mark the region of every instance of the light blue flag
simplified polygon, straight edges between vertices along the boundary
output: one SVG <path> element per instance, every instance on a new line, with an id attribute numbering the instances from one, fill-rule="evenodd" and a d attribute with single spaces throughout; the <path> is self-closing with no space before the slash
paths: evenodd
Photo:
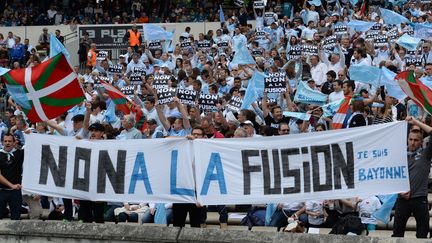
<path id="1" fill-rule="evenodd" d="M 306 82 L 300 81 L 298 85 L 296 93 L 294 97 L 294 101 L 297 102 L 308 104 L 312 104 L 321 106 L 325 104 L 328 96 L 316 90 L 313 90 L 304 83 Z"/>
<path id="2" fill-rule="evenodd" d="M 392 209 L 396 202 L 398 195 L 399 194 L 392 194 L 388 195 L 384 195 L 378 196 L 383 203 L 380 209 L 379 209 L 373 213 L 373 217 L 378 220 L 385 224 L 387 224 L 389 222 Z"/>
<path id="3" fill-rule="evenodd" d="M 311 114 L 304 113 L 298 112 L 294 112 L 284 111 L 283 114 L 284 116 L 296 118 L 300 120 L 306 121 L 304 120 L 309 120 L 311 116 Z"/>
<path id="4" fill-rule="evenodd" d="M 310 0 L 307 2 L 311 5 L 317 6 L 321 6 L 322 5 L 321 0 Z"/>
<path id="5" fill-rule="evenodd" d="M 388 24 L 392 24 L 397 25 L 401 23 L 406 23 L 410 22 L 407 18 L 393 11 L 382 8 L 380 8 L 381 16 L 385 23 Z"/>
<path id="6" fill-rule="evenodd" d="M 421 40 L 421 39 L 413 37 L 412 37 L 406 33 L 400 37 L 399 38 L 396 42 L 399 45 L 403 47 L 408 50 L 413 51 L 415 51 Z"/>
<path id="7" fill-rule="evenodd" d="M 157 224 L 167 225 L 167 217 L 166 213 L 165 204 L 163 203 L 157 203 L 156 206 L 156 210 L 154 218 L 154 223 Z"/>
<path id="8" fill-rule="evenodd" d="M 104 120 L 109 123 L 113 123 L 118 120 L 115 114 L 115 103 L 111 100 L 108 106 L 104 115 Z"/>
<path id="9" fill-rule="evenodd" d="M 2 76 L 11 70 L 7 68 L 0 67 L 0 76 Z"/>
<path id="10" fill-rule="evenodd" d="M 251 78 L 248 83 L 248 86 L 246 90 L 241 109 L 248 109 L 251 105 L 251 104 L 259 99 L 262 95 L 264 91 L 264 78 L 268 76 L 258 71 L 254 71 L 254 72 Z"/>
<path id="11" fill-rule="evenodd" d="M 277 208 L 277 204 L 271 203 L 269 205 L 268 203 L 266 209 L 265 226 L 269 226 L 270 224 L 271 218 L 274 213 L 275 212 Z"/>
<path id="12" fill-rule="evenodd" d="M 359 0 L 350 0 L 350 2 L 353 7 L 357 4 Z"/>
<path id="13" fill-rule="evenodd" d="M 428 76 L 428 77 L 427 76 L 419 78 L 420 81 L 429 88 L 432 89 L 432 77 Z"/>
<path id="14" fill-rule="evenodd" d="M 50 34 L 50 53 L 49 57 L 51 58 L 55 56 L 60 53 L 63 53 L 67 60 L 71 59 L 70 58 L 70 54 L 69 53 L 62 43 L 52 34 Z"/>
<path id="15" fill-rule="evenodd" d="M 168 40 L 171 35 L 171 34 L 161 27 L 157 25 L 151 24 L 144 24 L 143 26 L 144 34 L 144 38 L 146 41 L 163 40 Z"/>
<path id="16" fill-rule="evenodd" d="M 222 5 L 220 5 L 220 13 L 219 11 L 220 22 L 223 23 L 225 22 L 224 11 L 223 13 Z"/>
<path id="17" fill-rule="evenodd" d="M 234 55 L 234 57 L 231 63 L 233 65 L 243 65 L 252 64 L 256 64 L 256 63 L 246 46 L 241 46 L 238 50 Z"/>
<path id="18" fill-rule="evenodd" d="M 356 20 L 350 20 L 352 21 L 348 22 L 347 26 L 355 30 L 356 31 L 360 32 L 364 32 L 368 31 L 371 27 L 375 25 L 375 23 L 373 22 L 364 21 Z"/>
<path id="19" fill-rule="evenodd" d="M 320 107 L 323 109 L 323 116 L 326 117 L 330 117 L 334 116 L 337 112 L 339 108 L 342 103 L 343 99 L 342 100 L 336 101 L 326 104 Z"/>
<path id="20" fill-rule="evenodd" d="M 392 3 L 393 6 L 397 5 L 398 6 L 404 5 L 408 0 L 387 0 L 391 3 Z"/>
<path id="21" fill-rule="evenodd" d="M 414 24 L 414 37 L 426 40 L 432 41 L 432 26 L 423 24 Z"/>
<path id="22" fill-rule="evenodd" d="M 76 115 L 82 114 L 83 115 L 85 114 L 86 110 L 84 103 L 83 105 L 79 105 L 81 106 L 76 105 L 69 110 L 68 109 L 68 113 L 72 113 L 73 114 L 72 117 Z"/>
<path id="23" fill-rule="evenodd" d="M 8 92 L 12 97 L 16 104 L 28 110 L 32 109 L 31 108 L 31 105 L 29 101 L 26 93 L 23 86 L 19 85 L 12 85 L 6 84 L 7 90 Z"/>
<path id="24" fill-rule="evenodd" d="M 351 65 L 349 69 L 349 71 L 350 79 L 353 80 L 364 83 L 369 84 L 376 86 L 379 86 L 380 76 L 381 72 L 380 68 L 372 66 L 362 65 Z"/>
<path id="25" fill-rule="evenodd" d="M 381 72 L 382 70 L 381 79 L 381 85 L 384 85 L 389 95 L 390 96 L 395 98 L 399 100 L 403 100 L 406 96 L 406 95 L 403 91 L 399 85 L 397 81 L 394 80 L 396 74 L 385 67 L 382 67 Z"/>

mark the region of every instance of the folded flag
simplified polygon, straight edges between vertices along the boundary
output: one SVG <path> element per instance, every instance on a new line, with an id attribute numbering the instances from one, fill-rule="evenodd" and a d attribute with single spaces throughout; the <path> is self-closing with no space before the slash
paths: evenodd
<path id="1" fill-rule="evenodd" d="M 406 23 L 410 22 L 407 18 L 393 11 L 382 8 L 380 8 L 381 16 L 385 23 L 388 24 L 392 24 L 397 25 L 402 23 Z"/>
<path id="2" fill-rule="evenodd" d="M 154 218 L 154 222 L 155 224 L 159 224 L 166 225 L 167 223 L 166 209 L 164 204 L 162 203 L 157 203 L 156 206 L 156 210 Z"/>
<path id="3" fill-rule="evenodd" d="M 119 90 L 118 89 L 102 80 L 100 80 L 101 83 L 105 91 L 114 103 L 115 104 L 117 109 L 121 111 L 126 115 L 132 113 L 136 114 L 135 115 L 136 125 L 135 127 L 140 130 L 143 131 L 147 126 L 146 120 L 144 115 L 140 107 L 133 102 L 127 97 Z"/>
<path id="4" fill-rule="evenodd" d="M 327 98 L 328 96 L 324 94 L 317 90 L 313 90 L 304 83 L 306 82 L 300 81 L 298 85 L 296 93 L 294 97 L 294 101 L 297 102 L 308 104 L 312 104 L 321 106 L 325 104 L 327 102 Z"/>
<path id="5" fill-rule="evenodd" d="M 320 107 L 323 109 L 323 116 L 325 117 L 329 117 L 334 116 L 343 102 L 343 98 L 342 100 L 336 101 L 326 104 Z"/>
<path id="6" fill-rule="evenodd" d="M 8 91 L 12 96 L 17 98 L 16 102 L 21 103 L 24 112 L 31 122 L 37 122 L 46 121 L 57 117 L 63 114 L 70 109 L 84 100 L 85 96 L 77 77 L 68 63 L 64 55 L 60 53 L 47 61 L 31 68 L 25 68 L 12 70 L 2 76 L 3 81 L 11 88 Z"/>
<path id="7" fill-rule="evenodd" d="M 170 39 L 170 36 L 172 36 L 172 33 L 167 31 L 163 28 L 157 25 L 153 24 L 144 24 L 143 27 L 144 35 L 144 39 L 147 41 L 162 40 L 166 40 Z"/>
<path id="8" fill-rule="evenodd" d="M 251 104 L 259 99 L 262 95 L 264 91 L 264 78 L 268 76 L 263 73 L 255 70 L 251 78 L 248 83 L 248 86 L 246 90 L 241 109 L 248 109 L 251 105 Z"/>
<path id="9" fill-rule="evenodd" d="M 370 22 L 357 20 L 350 20 L 352 21 L 348 22 L 347 26 L 355 30 L 356 31 L 360 32 L 364 32 L 368 31 L 371 27 L 375 25 L 375 23 L 374 22 Z"/>
<path id="10" fill-rule="evenodd" d="M 421 40 L 421 39 L 413 37 L 412 37 L 406 33 L 405 34 L 398 38 L 396 42 L 399 45 L 410 51 L 415 51 Z"/>
<path id="11" fill-rule="evenodd" d="M 310 0 L 307 2 L 311 5 L 317 6 L 321 6 L 322 5 L 321 0 Z"/>
<path id="12" fill-rule="evenodd" d="M 60 53 L 63 53 L 68 60 L 70 59 L 70 55 L 69 53 L 63 44 L 52 34 L 50 34 L 50 53 L 49 57 L 51 58 L 55 56 Z"/>
<path id="13" fill-rule="evenodd" d="M 411 71 L 405 71 L 398 74 L 395 78 L 398 82 L 400 86 L 407 96 L 412 99 L 415 103 L 430 114 L 432 114 L 432 90 L 425 85 L 418 79 L 414 77 L 414 71 L 410 70 Z"/>
<path id="14" fill-rule="evenodd" d="M 231 63 L 233 65 L 243 65 L 252 64 L 256 64 L 256 63 L 246 46 L 240 46 L 234 55 L 233 59 Z"/>
<path id="15" fill-rule="evenodd" d="M 333 129 L 340 129 L 342 128 L 348 112 L 350 107 L 351 97 L 349 96 L 345 96 L 345 97 L 341 102 L 340 106 L 333 118 Z"/>
<path id="16" fill-rule="evenodd" d="M 309 120 L 311 116 L 311 114 L 304 113 L 298 112 L 294 112 L 284 111 L 283 114 L 284 116 L 296 118 L 300 120 L 306 121 L 304 120 Z"/>
<path id="17" fill-rule="evenodd" d="M 220 22 L 223 23 L 225 22 L 224 11 L 223 13 L 222 5 L 220 5 L 220 10 L 219 14 Z"/>
<path id="18" fill-rule="evenodd" d="M 11 70 L 7 68 L 0 67 L 0 76 L 2 76 Z"/>
<path id="19" fill-rule="evenodd" d="M 376 219 L 380 221 L 385 224 L 387 224 L 389 222 L 392 209 L 396 202 L 398 195 L 399 194 L 389 194 L 391 195 L 386 195 L 378 196 L 382 202 L 382 204 L 381 208 L 374 212 L 372 216 Z"/>
<path id="20" fill-rule="evenodd" d="M 267 204 L 266 211 L 265 222 L 265 226 L 269 226 L 270 224 L 271 219 L 273 215 L 277 208 L 277 204 L 271 203 L 269 204 Z"/>
<path id="21" fill-rule="evenodd" d="M 381 79 L 381 85 L 384 85 L 388 93 L 388 95 L 399 100 L 403 100 L 406 96 L 406 95 L 401 88 L 398 83 L 395 79 L 396 74 L 385 67 L 382 67 L 381 72 L 382 70 Z"/>
<path id="22" fill-rule="evenodd" d="M 380 68 L 374 66 L 360 65 L 351 65 L 349 69 L 349 71 L 350 79 L 353 80 L 364 83 L 369 84 L 376 86 L 379 86 L 379 84 L 381 72 Z"/>

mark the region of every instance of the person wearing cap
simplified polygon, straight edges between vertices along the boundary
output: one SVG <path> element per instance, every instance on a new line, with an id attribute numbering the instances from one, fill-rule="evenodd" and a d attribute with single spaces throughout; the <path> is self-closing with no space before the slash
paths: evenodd
<path id="1" fill-rule="evenodd" d="M 127 31 L 123 38 L 125 42 L 126 41 L 129 41 L 129 46 L 134 49 L 134 53 L 135 51 L 137 54 L 139 46 L 141 46 L 142 41 L 142 37 L 135 24 L 134 24 L 131 29 Z"/>
<path id="2" fill-rule="evenodd" d="M 239 125 L 247 131 L 247 137 L 262 137 L 261 135 L 255 134 L 255 130 L 254 125 L 250 120 L 247 120 L 242 123 Z"/>

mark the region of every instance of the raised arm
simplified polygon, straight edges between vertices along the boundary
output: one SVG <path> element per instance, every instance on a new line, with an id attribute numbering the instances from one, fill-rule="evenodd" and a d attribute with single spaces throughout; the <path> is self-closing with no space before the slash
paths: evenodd
<path id="1" fill-rule="evenodd" d="M 48 122 L 47 120 L 47 125 L 55 130 L 60 134 L 64 136 L 66 135 L 65 133 L 65 129 L 61 127 L 61 126 L 57 124 L 57 122 L 53 120 L 49 120 Z"/>
<path id="2" fill-rule="evenodd" d="M 185 130 L 189 130 L 191 127 L 190 122 L 188 116 L 187 110 L 185 109 L 184 105 L 180 103 L 179 99 L 176 96 L 174 99 L 175 104 L 176 103 L 179 110 L 182 115 L 183 125 Z"/>
<path id="3" fill-rule="evenodd" d="M 156 105 L 156 109 L 158 116 L 159 119 L 166 131 L 170 131 L 169 130 L 171 127 L 170 123 L 169 123 L 164 114 L 162 109 L 163 107 L 163 105 Z"/>
<path id="4" fill-rule="evenodd" d="M 263 114 L 264 118 L 265 118 L 269 115 L 269 111 L 270 112 L 268 107 L 267 92 L 264 91 L 263 96 L 262 102 Z"/>
<path id="5" fill-rule="evenodd" d="M 86 112 L 84 117 L 83 128 L 84 132 L 87 133 L 88 133 L 89 129 L 88 131 L 90 118 L 92 104 L 90 102 L 86 102 L 85 104 L 86 108 Z M 111 102 L 113 102 L 112 100 Z"/>

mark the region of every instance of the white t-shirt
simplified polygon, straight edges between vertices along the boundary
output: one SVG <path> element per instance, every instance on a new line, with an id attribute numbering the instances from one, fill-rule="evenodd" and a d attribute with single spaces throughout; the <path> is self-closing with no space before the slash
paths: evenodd
<path id="1" fill-rule="evenodd" d="M 377 224 L 376 219 L 371 215 L 376 211 L 381 208 L 381 204 L 379 200 L 376 196 L 372 196 L 372 197 L 362 200 L 358 205 L 358 209 L 360 218 L 361 218 L 361 222 L 365 224 Z"/>
<path id="2" fill-rule="evenodd" d="M 329 103 L 330 103 L 344 99 L 344 94 L 342 90 L 338 92 L 335 91 L 331 93 L 330 92 L 329 99 Z"/>
<path id="3" fill-rule="evenodd" d="M 313 225 L 320 225 L 324 223 L 324 210 L 322 201 L 310 200 L 311 201 L 306 201 L 306 211 L 310 211 L 315 213 L 319 213 L 319 215 L 318 216 L 314 216 L 308 215 L 308 222 Z"/>

